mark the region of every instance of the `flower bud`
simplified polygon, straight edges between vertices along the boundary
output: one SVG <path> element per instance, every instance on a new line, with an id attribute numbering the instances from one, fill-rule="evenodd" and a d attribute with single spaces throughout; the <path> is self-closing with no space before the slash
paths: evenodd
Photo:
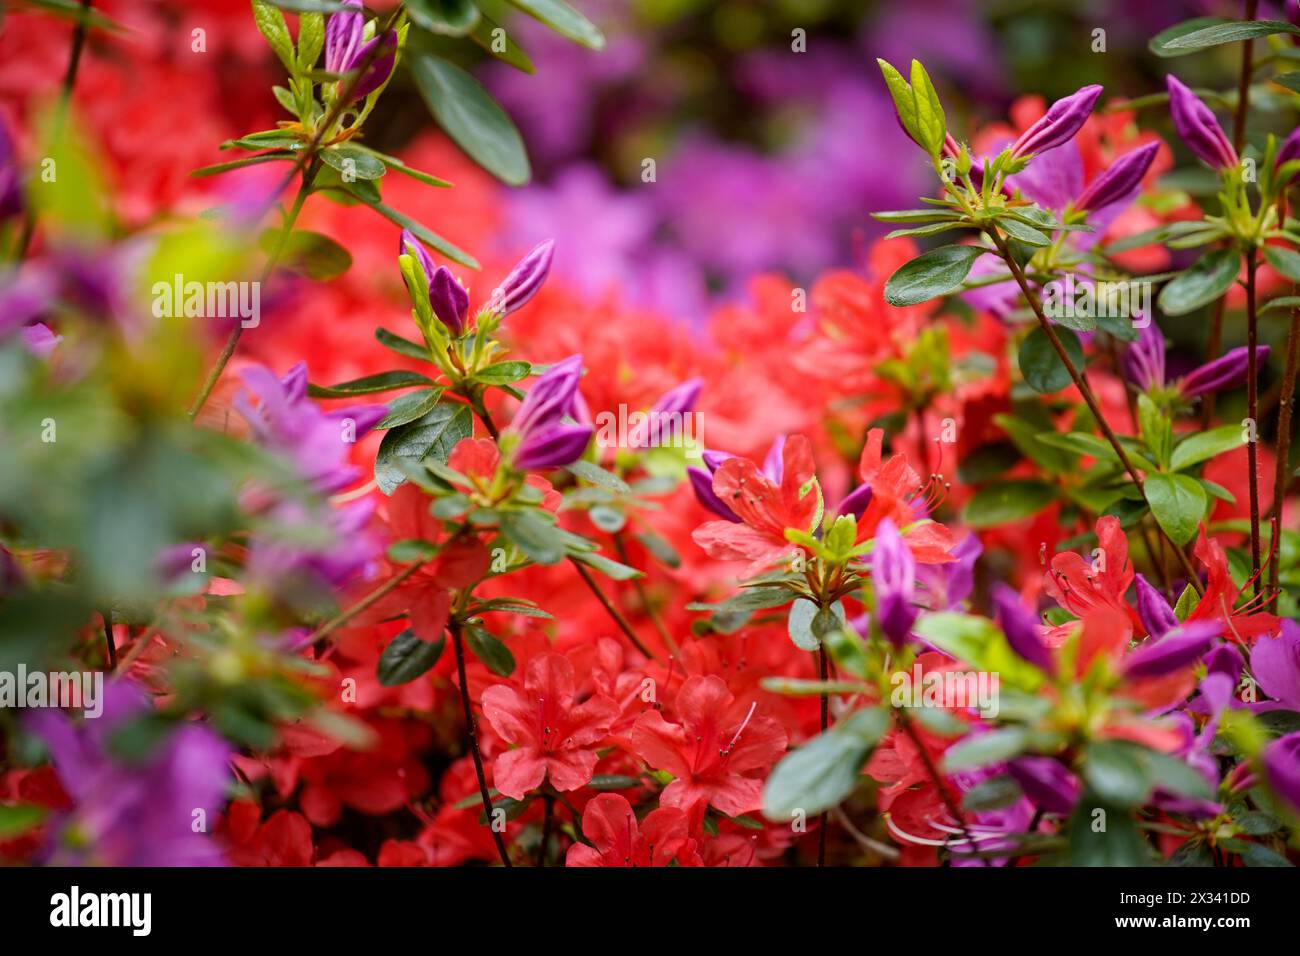
<path id="1" fill-rule="evenodd" d="M 1143 626 L 1152 638 L 1160 638 L 1170 631 L 1178 628 L 1179 622 L 1173 609 L 1159 592 L 1140 573 L 1136 575 L 1137 607 L 1139 618 Z"/>
<path id="2" fill-rule="evenodd" d="M 1089 185 L 1075 203 L 1077 209 L 1087 211 L 1094 211 L 1126 199 L 1139 188 L 1159 149 L 1160 143 L 1153 142 L 1128 153 L 1118 159 Z"/>
<path id="3" fill-rule="evenodd" d="M 491 301 L 492 308 L 503 317 L 516 311 L 529 301 L 540 289 L 547 279 L 552 264 L 554 241 L 549 239 L 534 247 L 524 258 L 520 260 L 493 294 Z"/>
<path id="4" fill-rule="evenodd" d="M 1230 350 L 1219 358 L 1200 366 L 1182 378 L 1178 389 L 1186 399 L 1236 386 L 1246 378 L 1249 361 L 1248 356 L 1249 348 L 1244 346 Z M 1256 349 L 1256 368 L 1261 367 L 1266 361 L 1269 354 L 1269 345 L 1258 345 Z"/>
<path id="5" fill-rule="evenodd" d="M 1023 605 L 1017 592 L 1005 584 L 998 584 L 993 588 L 992 601 L 998 622 L 1012 650 L 1022 658 L 1047 673 L 1054 672 L 1055 666 L 1050 651 L 1041 640 L 1038 621 Z"/>
<path id="6" fill-rule="evenodd" d="M 1213 641 L 1222 631 L 1222 621 L 1198 621 L 1169 632 L 1157 640 L 1150 640 L 1126 657 L 1122 666 L 1125 677 L 1132 679 L 1159 677 L 1172 673 L 1192 664 L 1208 651 Z"/>
<path id="7" fill-rule="evenodd" d="M 896 646 L 902 646 L 908 639 L 918 614 L 914 601 L 915 587 L 915 561 L 907 545 L 891 520 L 887 518 L 881 521 L 877 529 L 872 557 L 872 579 L 876 601 L 876 619 L 883 633 Z"/>
<path id="8" fill-rule="evenodd" d="M 1211 110 L 1186 86 L 1172 75 L 1167 75 L 1167 86 L 1170 98 L 1170 110 L 1175 128 L 1179 136 L 1195 155 L 1216 170 L 1237 166 L 1238 156 Z"/>
<path id="9" fill-rule="evenodd" d="M 1044 115 L 1024 132 L 1011 147 L 1012 158 L 1017 159 L 1044 152 L 1064 144 L 1073 138 L 1091 114 L 1094 106 L 1102 91 L 1102 87 L 1098 85 L 1089 85 L 1068 96 L 1053 103 Z"/>

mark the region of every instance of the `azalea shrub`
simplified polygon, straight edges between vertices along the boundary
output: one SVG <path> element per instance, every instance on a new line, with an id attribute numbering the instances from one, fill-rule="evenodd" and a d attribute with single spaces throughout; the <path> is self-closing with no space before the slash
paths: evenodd
<path id="1" fill-rule="evenodd" d="M 752 189 L 751 251 L 709 249 L 708 180 L 687 212 L 668 199 L 655 220 L 631 195 L 660 189 L 655 157 L 637 158 L 627 184 L 563 205 L 563 185 L 533 187 L 528 145 L 560 164 L 577 129 L 548 140 L 528 114 L 551 90 L 595 88 L 672 47 L 668 34 L 629 48 L 628 12 L 559 2 L 259 0 L 193 5 L 31 2 L 4 19 L 0 106 L 0 859 L 16 864 L 311 866 L 1290 866 L 1300 855 L 1300 575 L 1293 412 L 1300 347 L 1300 227 L 1290 211 L 1300 164 L 1300 8 L 1184 20 L 1153 33 L 1147 58 L 1164 68 L 1158 90 L 1105 73 L 1106 31 L 1080 33 L 1098 79 L 1056 100 L 1020 95 L 995 113 L 967 107 L 957 68 L 842 48 L 831 58 L 787 10 L 767 56 L 834 64 L 895 144 L 821 215 L 801 218 L 798 247 L 767 188 Z M 815 182 L 814 145 L 780 160 Z M 518 225 L 524 208 L 557 225 L 551 237 Z M 1225 85 L 1202 86 L 1213 61 L 1231 63 Z M 655 274 L 692 280 L 657 298 Z"/>

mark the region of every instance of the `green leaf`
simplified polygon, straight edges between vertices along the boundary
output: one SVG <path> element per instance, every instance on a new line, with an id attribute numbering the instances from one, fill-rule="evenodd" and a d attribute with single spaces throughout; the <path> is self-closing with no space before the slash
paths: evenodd
<path id="1" fill-rule="evenodd" d="M 1195 52 L 1194 48 L 1180 47 L 1169 47 L 1170 42 L 1200 31 L 1208 27 L 1232 23 L 1236 21 L 1215 17 L 1198 17 L 1181 22 L 1158 33 L 1149 41 L 1149 49 L 1158 57 L 1169 58 L 1186 55 Z"/>
<path id="2" fill-rule="evenodd" d="M 319 154 L 324 163 L 339 172 L 345 177 L 351 176 L 363 180 L 372 181 L 381 178 L 387 171 L 385 164 L 369 151 L 349 142 L 323 149 Z"/>
<path id="3" fill-rule="evenodd" d="M 292 161 L 296 158 L 291 152 L 272 152 L 211 165 L 192 170 L 189 175 L 194 178 L 202 178 L 219 174 L 233 170 L 269 162 Z"/>
<path id="4" fill-rule="evenodd" d="M 1183 471 L 1197 464 L 1234 449 L 1243 444 L 1242 428 L 1234 423 L 1202 432 L 1195 432 L 1184 438 L 1173 451 L 1169 466 L 1172 471 Z"/>
<path id="5" fill-rule="evenodd" d="M 1300 254 L 1293 250 L 1281 247 L 1269 245 L 1264 247 L 1265 258 L 1272 267 L 1286 278 L 1294 282 L 1300 282 Z"/>
<path id="6" fill-rule="evenodd" d="M 1025 751 L 1029 745 L 1029 733 L 1025 728 L 1012 726 L 969 737 L 950 747 L 946 752 L 942 761 L 945 772 L 952 773 L 1010 759 Z"/>
<path id="7" fill-rule="evenodd" d="M 427 414 L 438 402 L 443 391 L 442 387 L 437 387 L 409 392 L 395 398 L 388 403 L 389 413 L 374 426 L 378 430 L 385 430 L 409 423 Z"/>
<path id="8" fill-rule="evenodd" d="M 1155 459 L 1162 469 L 1169 467 L 1173 436 L 1172 431 L 1172 423 L 1169 417 L 1158 408 L 1148 395 L 1140 394 L 1137 401 L 1139 426 L 1142 437 Z"/>
<path id="9" fill-rule="evenodd" d="M 325 23 L 323 15 L 319 12 L 305 12 L 299 15 L 299 27 L 297 61 L 299 71 L 309 71 L 314 67 L 323 48 L 325 35 Z"/>
<path id="10" fill-rule="evenodd" d="M 1088 785 L 1103 801 L 1123 807 L 1138 805 L 1144 801 L 1152 788 L 1152 780 L 1148 778 L 1144 766 L 1137 758 L 1132 749 L 1117 742 L 1099 741 L 1090 745 L 1085 753 L 1082 766 L 1082 775 Z"/>
<path id="11" fill-rule="evenodd" d="M 1206 491 L 1194 478 L 1181 474 L 1149 473 L 1145 485 L 1147 499 L 1156 520 L 1174 543 L 1180 546 L 1187 544 L 1195 535 L 1199 525 L 1206 513 L 1208 498 Z"/>
<path id="12" fill-rule="evenodd" d="M 1012 805 L 1023 797 L 1023 791 L 1013 778 L 1007 775 L 1002 775 L 987 778 L 974 786 L 963 795 L 962 802 L 963 808 L 976 812 L 1003 809 Z"/>
<path id="13" fill-rule="evenodd" d="M 569 556 L 574 560 L 580 563 L 591 567 L 613 580 L 622 581 L 643 577 L 644 573 L 637 569 L 609 558 L 596 552 L 582 551 L 570 551 Z"/>
<path id="14" fill-rule="evenodd" d="M 983 487 L 968 501 L 962 512 L 962 521 L 974 528 L 986 528 L 1021 520 L 1039 512 L 1055 500 L 1056 492 L 1053 487 L 1043 482 L 1027 479 L 1017 479 Z"/>
<path id="15" fill-rule="evenodd" d="M 787 629 L 790 639 L 800 650 L 815 651 L 821 647 L 821 640 L 813 633 L 813 623 L 819 612 L 818 606 L 811 600 L 799 597 L 790 607 L 787 620 Z"/>
<path id="16" fill-rule="evenodd" d="M 1069 371 L 1060 358 L 1045 331 L 1040 327 L 1034 327 L 1021 343 L 1018 354 L 1019 367 L 1026 384 L 1039 393 L 1051 394 L 1069 386 L 1073 380 Z M 1054 331 L 1068 357 L 1076 369 L 1082 369 L 1084 365 L 1083 349 L 1076 334 L 1072 330 L 1056 327 Z"/>
<path id="17" fill-rule="evenodd" d="M 1287 22 L 1268 20 L 1230 21 L 1210 25 L 1164 40 L 1162 46 L 1164 50 L 1192 52 L 1223 44 L 1253 40 L 1261 37 L 1283 33 L 1300 35 L 1300 29 Z"/>
<path id="18" fill-rule="evenodd" d="M 382 345 L 399 354 L 426 362 L 430 361 L 429 351 L 425 346 L 397 335 L 381 327 L 375 329 L 375 337 Z"/>
<path id="19" fill-rule="evenodd" d="M 331 238 L 320 233 L 304 230 L 294 230 L 286 241 L 279 260 L 281 265 L 294 273 L 316 281 L 328 281 L 346 273 L 352 264 L 352 257 L 348 250 Z M 270 253 L 278 241 L 279 229 L 263 231 L 259 242 L 263 250 Z"/>
<path id="20" fill-rule="evenodd" d="M 472 653 L 494 673 L 507 678 L 514 672 L 516 665 L 513 655 L 504 643 L 482 628 L 470 626 L 465 628 L 464 635 L 466 643 Z"/>
<path id="21" fill-rule="evenodd" d="M 911 86 L 917 112 L 917 123 L 921 144 L 934 157 L 941 155 L 946 135 L 946 120 L 942 106 L 930 78 L 921 63 L 914 59 L 911 64 Z"/>
<path id="22" fill-rule="evenodd" d="M 1261 313 L 1274 310 L 1279 310 L 1283 309 L 1290 310 L 1300 309 L 1300 296 L 1285 296 L 1272 299 L 1262 305 L 1259 310 Z"/>
<path id="23" fill-rule="evenodd" d="M 978 246 L 948 245 L 931 250 L 903 265 L 891 275 L 885 286 L 885 299 L 892 306 L 911 306 L 951 293 L 960 288 L 976 259 L 986 251 Z"/>
<path id="24" fill-rule="evenodd" d="M 430 644 L 417 637 L 412 629 L 408 628 L 397 635 L 384 649 L 378 663 L 378 679 L 381 686 L 392 687 L 412 681 L 429 671 L 438 661 L 445 646 L 445 638 L 441 637 L 434 643 Z"/>
<path id="25" fill-rule="evenodd" d="M 475 270 L 480 268 L 478 261 L 420 223 L 380 201 L 372 201 L 364 196 L 360 196 L 364 202 L 385 218 L 403 228 L 408 229 L 418 238 L 448 259 Z"/>
<path id="26" fill-rule="evenodd" d="M 1028 245 L 1036 247 L 1046 247 L 1051 245 L 1051 238 L 1038 230 L 1027 225 L 1012 217 L 1003 217 L 998 220 L 999 227 L 1013 238 Z"/>
<path id="27" fill-rule="evenodd" d="M 630 487 L 622 478 L 591 462 L 580 459 L 568 465 L 565 469 L 575 476 L 592 484 L 621 494 L 630 492 Z"/>
<path id="28" fill-rule="evenodd" d="M 375 461 L 375 474 L 378 487 L 387 496 L 407 479 L 402 466 L 432 457 L 444 465 L 456 443 L 472 435 L 472 414 L 468 406 L 461 404 L 440 404 L 418 419 L 388 431 L 381 442 Z"/>
<path id="29" fill-rule="evenodd" d="M 296 62 L 293 44 L 283 13 L 278 9 L 262 0 L 252 0 L 252 8 L 255 24 L 287 70 L 293 73 L 296 69 Z"/>
<path id="30" fill-rule="evenodd" d="M 8 839 L 21 834 L 39 825 L 46 816 L 46 809 L 40 806 L 29 804 L 20 804 L 16 805 L 0 805 L 0 839 Z"/>
<path id="31" fill-rule="evenodd" d="M 494 57 L 527 74 L 534 74 L 535 68 L 530 59 L 509 34 L 500 24 L 499 14 L 494 3 L 490 10 L 488 0 L 480 0 L 480 19 L 470 35 L 471 40 L 482 49 Z"/>
<path id="32" fill-rule="evenodd" d="M 309 385 L 308 392 L 310 396 L 320 398 L 335 398 L 377 393 L 406 387 L 433 384 L 432 380 L 419 373 L 403 370 L 395 370 L 386 372 L 378 373 L 330 386 Z"/>
<path id="33" fill-rule="evenodd" d="M 601 31 L 581 13 L 560 0 L 508 0 L 512 5 L 545 24 L 559 34 L 592 50 L 602 50 L 605 45 L 605 39 Z"/>
<path id="34" fill-rule="evenodd" d="M 535 509 L 507 510 L 500 513 L 500 527 L 503 534 L 522 552 L 537 564 L 556 564 L 566 556 L 565 540 L 558 527 L 541 516 Z"/>
<path id="35" fill-rule="evenodd" d="M 477 381 L 492 385 L 500 385 L 521 380 L 528 377 L 531 373 L 532 367 L 528 361 L 504 361 L 486 366 L 475 373 L 474 377 Z"/>
<path id="36" fill-rule="evenodd" d="M 1143 866 L 1152 864 L 1152 851 L 1125 808 L 1100 805 L 1100 799 L 1094 794 L 1084 793 L 1068 823 L 1069 844 L 1066 853 L 1066 860 L 1070 866 L 1095 867 Z M 1104 821 L 1104 827 L 1093 829 L 1099 820 Z"/>
<path id="37" fill-rule="evenodd" d="M 807 819 L 839 804 L 855 790 L 861 781 L 861 770 L 890 724 L 890 714 L 882 708 L 860 710 L 783 758 L 770 775 L 765 787 L 763 815 L 775 822 L 788 823 L 801 813 Z"/>
<path id="38" fill-rule="evenodd" d="M 1166 315 L 1175 316 L 1187 314 L 1222 297 L 1230 288 L 1238 275 L 1241 262 L 1239 254 L 1233 248 L 1210 250 L 1188 269 L 1165 285 L 1158 296 L 1158 305 Z"/>
<path id="39" fill-rule="evenodd" d="M 424 29 L 437 34 L 456 37 L 465 36 L 478 24 L 480 17 L 479 11 L 471 0 L 407 0 L 406 8 L 412 22 Z"/>
<path id="40" fill-rule="evenodd" d="M 414 57 L 410 67 L 418 88 L 433 117 L 455 142 L 476 162 L 489 172 L 509 185 L 519 186 L 529 182 L 531 171 L 522 138 L 509 117 L 476 80 L 458 66 L 431 54 L 423 53 Z"/>

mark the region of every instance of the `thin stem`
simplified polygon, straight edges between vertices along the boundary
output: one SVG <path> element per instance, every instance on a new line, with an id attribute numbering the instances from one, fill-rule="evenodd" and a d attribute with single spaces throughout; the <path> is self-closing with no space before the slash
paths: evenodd
<path id="1" fill-rule="evenodd" d="M 114 637 L 110 610 L 105 609 L 101 612 L 108 662 L 108 669 L 110 673 L 117 669 L 118 660 Z"/>
<path id="2" fill-rule="evenodd" d="M 1272 540 L 1276 554 L 1281 533 L 1281 523 L 1286 492 L 1291 473 L 1289 462 L 1293 409 L 1297 377 L 1297 367 L 1300 362 L 1300 309 L 1292 309 L 1288 339 L 1286 364 L 1279 407 L 1278 427 L 1273 502 L 1271 512 L 1274 528 Z M 1280 563 L 1276 556 L 1270 563 L 1269 580 L 1270 602 L 1276 602 L 1279 595 L 1278 587 Z"/>
<path id="3" fill-rule="evenodd" d="M 642 583 L 640 578 L 633 578 L 632 583 L 643 611 L 650 619 L 661 639 L 670 652 L 675 655 L 679 653 L 679 647 L 673 639 L 658 612 L 651 603 L 647 592 Z M 626 545 L 621 531 L 612 534 L 616 552 L 622 563 L 630 565 Z"/>
<path id="4" fill-rule="evenodd" d="M 1252 425 L 1251 438 L 1247 445 L 1251 552 L 1254 594 L 1258 596 L 1261 592 L 1262 584 L 1260 577 L 1261 560 L 1259 494 L 1258 487 L 1258 374 L 1256 366 L 1257 330 L 1256 285 L 1257 259 L 1255 251 L 1252 247 L 1246 254 L 1247 280 L 1246 279 L 1248 356 L 1247 373 L 1247 388 L 1248 416 Z"/>
<path id="5" fill-rule="evenodd" d="M 823 811 L 819 817 L 819 831 L 817 867 L 825 867 L 827 835 L 827 812 Z M 816 654 L 818 666 L 819 679 L 824 683 L 828 680 L 829 676 L 828 660 L 824 646 L 819 646 Z M 829 725 L 829 695 L 823 692 L 820 696 L 820 729 L 823 734 L 827 732 Z"/>
<path id="6" fill-rule="evenodd" d="M 1241 66 L 1239 75 L 1237 106 L 1234 117 L 1234 131 L 1233 140 L 1236 153 L 1241 154 L 1245 144 L 1245 131 L 1247 115 L 1249 111 L 1250 84 L 1253 67 L 1253 38 L 1243 41 Z M 1258 0 L 1246 0 L 1245 21 L 1251 21 L 1256 19 Z"/>
<path id="7" fill-rule="evenodd" d="M 453 616 L 447 624 L 452 637 L 467 735 L 480 792 L 483 810 L 502 864 L 508 868 L 512 866 L 503 838 L 494 825 L 492 803 L 487 784 L 477 738 L 476 723 L 469 694 L 462 637 L 459 621 Z"/>
<path id="8" fill-rule="evenodd" d="M 649 659 L 657 659 L 655 655 L 649 650 L 639 638 L 621 613 L 603 592 L 588 570 L 581 563 L 571 556 L 569 560 L 572 565 L 611 618 L 636 649 Z"/>
<path id="9" fill-rule="evenodd" d="M 554 807 L 554 797 L 548 793 L 543 793 L 544 809 L 543 827 L 537 865 L 540 868 L 544 868 L 546 864 L 547 853 L 553 825 Z"/>
<path id="10" fill-rule="evenodd" d="M 428 560 L 421 560 L 408 566 L 395 576 L 313 632 L 309 642 L 314 645 L 328 636 L 402 584 L 406 580 L 426 564 Z"/>
<path id="11" fill-rule="evenodd" d="M 1079 391 L 1107 441 L 1111 446 L 1122 466 L 1146 501 L 1145 484 L 1104 415 L 1099 403 L 1081 371 L 1076 367 L 1043 311 L 1041 303 L 1029 285 L 1019 265 L 1011 254 L 1003 238 L 991 229 L 989 234 L 1038 320 L 1040 326 Z M 1204 593 L 1199 579 L 1186 554 L 1176 543 L 1170 541 L 1190 583 L 1198 594 Z M 1160 528 L 1162 536 L 1169 538 L 1164 529 Z"/>
<path id="12" fill-rule="evenodd" d="M 259 285 L 267 282 L 284 251 L 290 235 L 312 186 L 319 164 L 314 161 L 304 173 L 297 195 L 285 218 L 275 244 L 261 274 Z M 206 403 L 234 353 L 244 329 L 243 323 L 239 321 L 232 329 L 214 365 L 207 376 L 199 393 L 188 413 L 189 421 L 194 421 Z"/>

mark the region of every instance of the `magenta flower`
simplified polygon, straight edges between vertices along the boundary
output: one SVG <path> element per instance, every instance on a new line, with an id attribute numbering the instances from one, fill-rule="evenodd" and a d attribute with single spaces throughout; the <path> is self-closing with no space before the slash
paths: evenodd
<path id="1" fill-rule="evenodd" d="M 0 119 L 0 222 L 15 217 L 22 209 L 22 192 L 19 166 L 11 138 L 4 122 Z"/>
<path id="2" fill-rule="evenodd" d="M 1104 172 L 1093 180 L 1076 201 L 1076 208 L 1086 211 L 1094 211 L 1115 203 L 1128 200 L 1139 188 L 1159 149 L 1160 143 L 1153 142 L 1128 153 L 1118 159 Z"/>
<path id="3" fill-rule="evenodd" d="M 1300 710 L 1300 625 L 1289 619 L 1282 619 L 1280 635 L 1274 636 L 1260 636 L 1252 649 L 1250 658 L 1251 670 L 1261 689 L 1270 697 L 1293 710 Z"/>
<path id="4" fill-rule="evenodd" d="M 1062 145 L 1074 137 L 1091 114 L 1095 104 L 1102 92 L 1102 87 L 1098 85 L 1089 85 L 1053 103 L 1042 117 L 1033 124 L 1013 143 L 1011 150 L 1013 158 L 1021 158 L 1045 152 Z"/>
<path id="5" fill-rule="evenodd" d="M 573 355 L 555 364 L 543 374 L 526 396 L 508 430 L 519 438 L 512 460 L 515 467 L 522 470 L 561 467 L 582 457 L 594 432 L 594 427 L 570 420 L 578 413 L 579 402 L 578 387 L 582 372 L 582 355 Z"/>
<path id="6" fill-rule="evenodd" d="M 1160 638 L 1170 631 L 1178 628 L 1179 622 L 1173 609 L 1159 592 L 1139 573 L 1135 578 L 1138 614 L 1143 626 L 1152 638 Z"/>
<path id="7" fill-rule="evenodd" d="M 902 646 L 908 639 L 919 612 L 915 604 L 916 564 L 910 550 L 892 521 L 886 517 L 879 524 L 874 541 L 871 564 L 873 586 L 876 599 L 876 619 L 883 633 L 896 646 Z"/>
<path id="8" fill-rule="evenodd" d="M 724 452 L 707 450 L 701 455 L 705 468 L 690 466 L 686 471 L 693 491 L 700 504 L 723 519 L 736 523 L 741 523 L 741 519 L 718 496 L 712 489 L 712 476 L 723 461 L 734 456 Z"/>
<path id="9" fill-rule="evenodd" d="M 1285 800 L 1295 811 L 1300 812 L 1300 730 L 1281 737 L 1269 744 L 1264 750 L 1261 759 L 1268 782 L 1276 794 Z"/>
<path id="10" fill-rule="evenodd" d="M 1065 815 L 1071 813 L 1081 794 L 1083 788 L 1078 778 L 1056 759 L 1042 756 L 1024 756 L 1011 761 L 1006 767 L 1031 802 L 1044 812 Z"/>
<path id="11" fill-rule="evenodd" d="M 1148 392 L 1173 385 L 1183 399 L 1188 401 L 1199 396 L 1239 385 L 1246 378 L 1248 363 L 1248 346 L 1235 348 L 1216 359 L 1200 366 L 1181 378 L 1171 383 L 1167 381 L 1165 344 L 1163 335 L 1152 321 L 1139 331 L 1139 338 L 1129 346 L 1121 362 L 1125 377 L 1142 391 Z M 1259 345 L 1256 350 L 1256 368 L 1262 367 L 1269 354 L 1269 345 Z"/>
<path id="12" fill-rule="evenodd" d="M 540 289 L 548 277 L 553 259 L 554 241 L 549 239 L 536 245 L 524 258 L 520 260 L 494 292 L 490 303 L 493 309 L 501 315 L 506 316 L 516 311 L 529 301 Z"/>
<path id="13" fill-rule="evenodd" d="M 1194 154 L 1213 168 L 1222 169 L 1233 167 L 1239 162 L 1237 154 L 1211 110 L 1186 86 L 1171 74 L 1167 76 L 1167 87 L 1170 98 L 1170 109 L 1175 128 L 1179 136 Z"/>
<path id="14" fill-rule="evenodd" d="M 1149 640 L 1125 658 L 1122 667 L 1125 676 L 1130 679 L 1138 679 L 1163 676 L 1185 667 L 1201 658 L 1210 648 L 1214 640 L 1223 631 L 1222 621 L 1194 621 L 1172 631 L 1155 640 Z"/>
<path id="15" fill-rule="evenodd" d="M 418 261 L 425 276 L 432 311 L 453 336 L 459 336 L 463 334 L 467 324 L 469 297 L 468 291 L 459 283 L 445 266 L 436 266 L 427 251 L 410 230 L 403 229 L 400 236 L 399 251 L 410 255 Z"/>

